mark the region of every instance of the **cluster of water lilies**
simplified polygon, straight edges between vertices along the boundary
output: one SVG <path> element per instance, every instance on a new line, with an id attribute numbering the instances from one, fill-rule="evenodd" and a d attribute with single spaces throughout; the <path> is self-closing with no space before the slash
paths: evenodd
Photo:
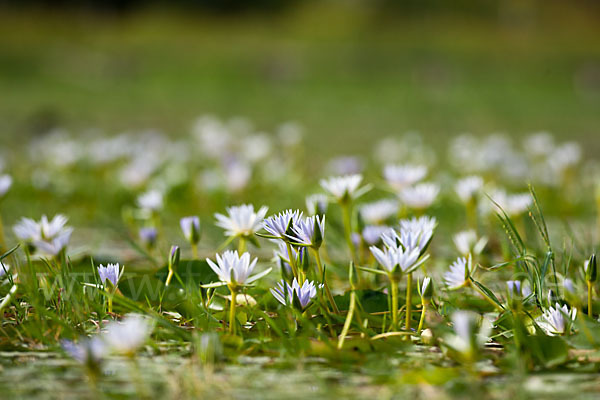
<path id="1" fill-rule="evenodd" d="M 33 314 L 36 307 L 67 315 L 66 298 L 81 302 L 81 319 L 62 345 L 66 352 L 95 372 L 109 354 L 134 355 L 154 332 L 166 329 L 191 341 L 190 330 L 219 333 L 225 343 L 243 343 L 259 335 L 287 337 L 304 334 L 342 352 L 350 340 L 378 341 L 383 340 L 440 347 L 449 358 L 472 366 L 484 357 L 483 347 L 497 346 L 514 349 L 530 368 L 556 363 L 560 358 L 538 349 L 551 346 L 568 360 L 567 349 L 598 331 L 597 264 L 592 247 L 568 257 L 555 252 L 535 189 L 509 193 L 490 172 L 490 165 L 505 167 L 511 162 L 525 164 L 531 171 L 543 164 L 553 172 L 535 177 L 542 187 L 563 184 L 565 175 L 579 162 L 580 154 L 573 144 L 556 145 L 544 134 L 536 134 L 527 140 L 545 148 L 544 152 L 520 153 L 498 137 L 483 142 L 464 135 L 452 144 L 454 162 L 471 161 L 455 178 L 431 174 L 433 162 L 424 147 L 412 146 L 427 162 L 399 162 L 385 152 L 399 143 L 389 138 L 377 152 L 386 163 L 379 168 L 379 177 L 366 184 L 359 163 L 346 158 L 330 166 L 342 174 L 319 180 L 321 191 L 295 200 L 306 204 L 305 210 L 293 208 L 269 214 L 269 207 L 247 204 L 220 206 L 211 223 L 194 214 L 175 219 L 165 211 L 175 202 L 168 189 L 154 182 L 137 191 L 122 213 L 139 258 L 120 259 L 92 254 L 87 257 L 68 250 L 78 230 L 67 225 L 67 216 L 23 218 L 12 225 L 16 247 L 9 249 L 10 238 L 0 237 L 4 254 L 0 260 L 1 312 L 16 319 Z M 265 146 L 265 138 L 243 127 L 204 118 L 195 127 L 196 139 L 213 149 L 206 154 L 221 160 L 229 156 L 254 165 L 269 155 L 250 157 L 232 138 L 244 139 L 249 146 Z M 217 249 L 204 232 L 213 224 L 224 231 L 225 239 Z M 102 146 L 131 145 L 120 157 L 140 157 L 128 136 Z M 279 139 L 291 146 L 297 144 L 297 129 L 287 125 Z M 0 199 L 9 191 L 13 180 L 7 175 L 0 176 Z M 142 291 L 140 276 L 156 288 L 154 295 Z M 491 164 L 478 160 L 478 153 L 488 154 Z M 95 154 L 97 163 L 111 162 Z M 520 175 L 513 164 L 512 180 Z M 156 153 L 157 164 L 167 161 Z M 167 139 L 156 139 L 157 149 Z M 44 301 L 35 297 L 44 292 Z"/>

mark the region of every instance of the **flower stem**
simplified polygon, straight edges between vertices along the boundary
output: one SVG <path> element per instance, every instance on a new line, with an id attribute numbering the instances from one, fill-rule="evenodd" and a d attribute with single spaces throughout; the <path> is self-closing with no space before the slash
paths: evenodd
<path id="1" fill-rule="evenodd" d="M 174 272 L 172 268 L 170 268 L 168 274 L 168 275 L 165 282 L 165 286 L 169 286 L 170 283 L 174 274 Z"/>
<path id="2" fill-rule="evenodd" d="M 344 344 L 345 338 L 349 330 L 354 313 L 356 300 L 356 294 L 353 289 L 350 294 L 350 301 L 349 308 L 343 328 L 343 329 L 339 338 L 337 348 L 341 350 Z"/>
<path id="3" fill-rule="evenodd" d="M 417 333 L 419 333 L 421 332 L 424 325 L 425 317 L 426 313 L 427 305 L 426 301 L 423 301 L 422 304 L 422 310 L 420 319 L 417 331 Z"/>
<path id="4" fill-rule="evenodd" d="M 292 247 L 290 243 L 286 241 L 286 245 L 288 254 L 289 262 L 292 269 L 292 273 L 296 279 L 300 280 L 300 278 L 297 267 L 296 266 L 296 261 L 293 255 Z M 302 282 L 298 282 L 302 285 L 304 283 Z"/>
<path id="5" fill-rule="evenodd" d="M 242 236 L 239 237 L 238 248 L 238 254 L 241 256 L 246 250 L 246 239 Z"/>
<path id="6" fill-rule="evenodd" d="M 392 319 L 392 323 L 391 327 L 392 331 L 393 331 L 397 330 L 398 316 L 398 283 L 396 280 L 392 279 L 390 281 L 391 285 L 392 299 L 392 306 L 390 312 Z"/>
<path id="7" fill-rule="evenodd" d="M 230 289 L 231 297 L 230 307 L 229 318 L 229 333 L 233 335 L 235 335 L 235 316 L 236 300 L 237 294 L 235 289 L 230 286 L 229 289 Z"/>
<path id="8" fill-rule="evenodd" d="M 192 244 L 191 247 L 192 247 L 192 251 L 193 259 L 198 259 L 198 248 L 197 244 Z"/>
<path id="9" fill-rule="evenodd" d="M 412 318 L 412 273 L 408 273 L 407 276 L 406 299 L 406 314 L 405 327 L 407 331 L 410 331 Z"/>
<path id="10" fill-rule="evenodd" d="M 588 298 L 588 315 L 591 319 L 593 316 L 593 307 L 592 300 L 593 296 L 592 287 L 592 282 L 588 281 L 587 280 Z"/>
<path id="11" fill-rule="evenodd" d="M 318 249 L 313 249 L 315 256 L 319 277 L 323 277 L 323 282 L 326 294 L 331 305 L 334 313 L 338 314 L 339 310 L 330 290 L 328 283 L 324 276 L 323 272 L 323 268 L 320 256 Z"/>
<path id="12" fill-rule="evenodd" d="M 109 294 L 107 301 L 108 301 L 108 313 L 111 314 L 113 309 L 113 300 L 112 295 Z"/>

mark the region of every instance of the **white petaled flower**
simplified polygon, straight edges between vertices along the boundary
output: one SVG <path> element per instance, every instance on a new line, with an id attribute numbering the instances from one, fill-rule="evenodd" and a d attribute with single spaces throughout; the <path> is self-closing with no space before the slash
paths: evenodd
<path id="1" fill-rule="evenodd" d="M 384 178 L 391 187 L 397 191 L 400 191 L 422 180 L 427 174 L 427 167 L 420 165 L 386 165 L 383 172 Z"/>
<path id="2" fill-rule="evenodd" d="M 303 310 L 308 306 L 317 293 L 317 286 L 311 281 L 306 280 L 301 287 L 295 277 L 291 285 L 283 280 L 274 288 L 270 289 L 270 290 L 273 295 L 281 304 L 286 305 L 297 305 Z"/>
<path id="3" fill-rule="evenodd" d="M 291 226 L 292 231 L 291 235 L 286 234 L 285 236 L 294 244 L 303 246 L 312 247 L 316 249 L 320 248 L 324 238 L 325 222 L 325 216 L 319 218 L 319 216 L 312 216 L 296 220 Z"/>
<path id="4" fill-rule="evenodd" d="M 192 244 L 197 244 L 200 239 L 200 229 L 201 229 L 199 217 L 195 216 L 185 217 L 180 219 L 180 226 L 185 238 Z"/>
<path id="5" fill-rule="evenodd" d="M 122 276 L 123 270 L 118 263 L 114 264 L 108 264 L 105 266 L 101 264 L 97 268 L 100 279 L 104 287 L 106 287 L 106 279 L 111 283 L 113 287 L 116 287 L 121 276 Z"/>
<path id="6" fill-rule="evenodd" d="M 576 295 L 577 293 L 574 283 L 570 278 L 565 278 L 563 282 L 563 286 L 566 291 L 571 294 Z"/>
<path id="7" fill-rule="evenodd" d="M 207 258 L 206 260 L 211 268 L 217 275 L 222 282 L 235 285 L 240 284 L 245 284 L 248 280 L 257 262 L 257 258 L 251 261 L 250 254 L 246 252 L 239 256 L 237 251 L 232 251 L 228 250 L 221 254 L 223 255 L 216 254 L 216 264 L 211 260 Z"/>
<path id="8" fill-rule="evenodd" d="M 97 367 L 107 355 L 108 351 L 106 344 L 103 340 L 96 336 L 90 339 L 86 339 L 80 340 L 77 344 L 69 340 L 65 340 L 61 341 L 61 345 L 64 351 L 71 357 L 80 363 L 88 366 Z"/>
<path id="9" fill-rule="evenodd" d="M 365 204 L 360 206 L 360 215 L 367 224 L 376 225 L 381 224 L 391 217 L 397 215 L 399 207 L 397 200 L 385 199 L 374 202 Z"/>
<path id="10" fill-rule="evenodd" d="M 115 321 L 108 324 L 106 332 L 101 337 L 113 352 L 119 354 L 132 356 L 140 348 L 144 345 L 152 332 L 154 325 L 149 318 L 139 314 L 129 314 L 125 316 L 121 322 Z"/>
<path id="11" fill-rule="evenodd" d="M 497 190 L 490 196 L 495 203 L 494 205 L 504 211 L 508 216 L 513 217 L 520 215 L 526 211 L 527 211 L 534 201 L 528 193 L 509 195 L 503 190 Z"/>
<path id="12" fill-rule="evenodd" d="M 470 268 L 470 261 L 463 257 L 456 259 L 456 261 L 450 265 L 450 269 L 444 275 L 444 280 L 449 289 L 457 289 L 467 285 L 468 283 L 468 277 L 471 273 Z"/>
<path id="13" fill-rule="evenodd" d="M 455 188 L 456 193 L 463 203 L 468 203 L 474 200 L 480 192 L 483 187 L 484 182 L 482 177 L 475 175 L 473 176 L 469 176 L 461 179 L 456 183 Z"/>
<path id="14" fill-rule="evenodd" d="M 536 319 L 538 326 L 544 330 L 547 334 L 552 336 L 557 335 L 569 334 L 571 330 L 572 325 L 576 318 L 577 314 L 577 309 L 575 308 L 570 309 L 566 304 L 561 307 L 559 303 L 555 303 L 555 306 L 548 309 L 542 315 Z"/>
<path id="15" fill-rule="evenodd" d="M 322 215 L 326 213 L 328 206 L 328 199 L 326 195 L 322 194 L 314 194 L 306 197 L 306 205 L 309 215 L 315 215 L 319 214 Z"/>
<path id="16" fill-rule="evenodd" d="M 419 259 L 420 253 L 418 249 L 404 249 L 401 247 L 385 247 L 383 250 L 371 245 L 370 251 L 381 266 L 389 273 L 395 272 L 397 266 L 403 271 L 406 271 L 412 267 L 417 261 Z"/>
<path id="17" fill-rule="evenodd" d="M 160 191 L 156 190 L 150 190 L 140 195 L 137 199 L 137 203 L 140 208 L 154 212 L 157 212 L 163 209 L 163 195 Z"/>
<path id="18" fill-rule="evenodd" d="M 365 243 L 369 245 L 375 245 L 382 241 L 382 236 L 393 230 L 391 227 L 382 225 L 367 225 L 362 232 L 362 237 Z"/>
<path id="19" fill-rule="evenodd" d="M 339 202 L 344 202 L 357 197 L 363 190 L 358 190 L 363 178 L 361 174 L 355 174 L 353 175 L 348 175 L 335 177 L 331 177 L 327 179 L 323 179 L 320 181 L 320 185 Z"/>
<path id="20" fill-rule="evenodd" d="M 470 254 L 478 255 L 482 252 L 485 247 L 487 243 L 487 239 L 485 236 L 478 239 L 476 232 L 473 230 L 467 230 L 456 233 L 453 237 L 453 241 L 456 247 L 460 254 L 466 257 Z"/>
<path id="21" fill-rule="evenodd" d="M 275 238 L 287 240 L 287 233 L 289 233 L 291 229 L 302 217 L 303 213 L 298 210 L 293 210 L 289 209 L 272 216 L 264 220 L 263 225 L 264 228 L 272 238 Z"/>
<path id="22" fill-rule="evenodd" d="M 435 200 L 440 190 L 438 185 L 431 183 L 422 183 L 412 187 L 408 187 L 402 190 L 399 194 L 401 201 L 410 208 L 417 209 L 424 209 L 429 207 Z"/>
<path id="23" fill-rule="evenodd" d="M 9 175 L 5 174 L 0 176 L 0 198 L 2 197 L 8 192 L 12 185 L 13 181 L 12 177 Z"/>
<path id="24" fill-rule="evenodd" d="M 218 213 L 214 215 L 217 220 L 216 225 L 226 230 L 224 235 L 232 237 L 249 237 L 261 229 L 264 219 L 269 207 L 263 206 L 255 212 L 253 205 L 246 204 L 246 205 L 235 206 L 227 208 L 227 216 Z"/>
<path id="25" fill-rule="evenodd" d="M 65 216 L 58 214 L 52 220 L 48 220 L 47 216 L 43 215 L 39 223 L 29 218 L 22 218 L 19 223 L 13 227 L 13 231 L 18 238 L 33 246 L 44 255 L 55 256 L 61 252 L 68 245 L 73 229 L 70 227 L 65 226 L 68 220 Z"/>

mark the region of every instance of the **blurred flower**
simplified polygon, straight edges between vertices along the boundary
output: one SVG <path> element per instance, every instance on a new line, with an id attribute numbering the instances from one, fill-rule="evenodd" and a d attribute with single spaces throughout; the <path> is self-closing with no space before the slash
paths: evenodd
<path id="1" fill-rule="evenodd" d="M 569 278 L 565 278 L 563 282 L 563 286 L 565 290 L 571 294 L 577 294 L 573 281 Z"/>
<path id="2" fill-rule="evenodd" d="M 382 241 L 382 236 L 388 232 L 393 230 L 391 227 L 382 225 L 367 225 L 362 231 L 362 237 L 366 244 L 371 245 L 375 245 Z"/>
<path id="3" fill-rule="evenodd" d="M 487 243 L 488 239 L 484 236 L 478 239 L 476 232 L 473 230 L 467 230 L 456 233 L 453 237 L 453 241 L 456 247 L 460 254 L 466 257 L 470 254 L 478 255 L 482 252 L 485 247 Z"/>
<path id="4" fill-rule="evenodd" d="M 561 335 L 570 333 L 572 324 L 575 320 L 577 315 L 577 308 L 570 309 L 566 304 L 561 307 L 559 303 L 555 303 L 555 306 L 548 309 L 539 317 L 536 320 L 537 324 L 550 336 L 557 335 Z"/>
<path id="5" fill-rule="evenodd" d="M 501 190 L 497 190 L 490 196 L 495 203 L 495 206 L 501 209 L 510 217 L 514 217 L 520 215 L 528 209 L 532 205 L 533 201 L 531 197 L 528 193 L 517 194 L 511 195 L 507 195 L 505 191 Z"/>
<path id="6" fill-rule="evenodd" d="M 359 196 L 363 191 L 358 189 L 362 179 L 362 175 L 358 174 L 353 175 L 348 175 L 335 177 L 331 177 L 327 179 L 323 179 L 320 181 L 320 185 L 339 202 L 345 202 L 350 200 Z"/>
<path id="7" fill-rule="evenodd" d="M 154 325 L 149 318 L 139 314 L 127 314 L 121 322 L 115 321 L 109 323 L 106 332 L 101 336 L 111 350 L 119 354 L 133 356 L 138 349 L 147 341 L 153 329 Z"/>
<path id="8" fill-rule="evenodd" d="M 309 215 L 323 215 L 327 212 L 328 204 L 328 199 L 326 195 L 322 194 L 314 194 L 306 197 L 306 205 Z"/>
<path id="9" fill-rule="evenodd" d="M 427 174 L 427 167 L 420 165 L 390 165 L 385 165 L 383 173 L 384 178 L 389 185 L 394 189 L 399 192 L 409 187 L 422 180 Z"/>
<path id="10" fill-rule="evenodd" d="M 149 248 L 153 248 L 155 246 L 158 234 L 158 232 L 156 228 L 152 227 L 144 227 L 139 229 L 139 237 L 141 241 L 145 246 Z"/>
<path id="11" fill-rule="evenodd" d="M 42 253 L 51 256 L 55 256 L 59 253 L 68 245 L 73 229 L 64 225 L 68 220 L 65 216 L 58 214 L 50 222 L 44 214 L 39 222 L 27 218 L 23 218 L 12 228 L 16 236 Z"/>
<path id="12" fill-rule="evenodd" d="M 228 162 L 224 168 L 226 181 L 226 186 L 229 191 L 234 193 L 239 192 L 245 188 L 248 184 L 252 175 L 252 170 L 250 166 L 246 163 L 238 160 L 233 160 Z"/>
<path id="13" fill-rule="evenodd" d="M 464 356 L 470 361 L 477 355 L 479 348 L 489 341 L 489 336 L 493 327 L 491 322 L 488 318 L 483 318 L 479 331 L 477 328 L 479 316 L 475 312 L 459 310 L 453 313 L 451 317 L 454 331 L 454 335 L 449 335 L 444 339 L 447 345 Z"/>
<path id="14" fill-rule="evenodd" d="M 0 175 L 0 198 L 1 198 L 8 192 L 12 185 L 13 181 L 12 177 L 9 175 Z"/>
<path id="15" fill-rule="evenodd" d="M 359 174 L 363 169 L 363 164 L 361 160 L 357 157 L 349 156 L 340 157 L 330 160 L 326 168 L 326 170 L 334 174 L 339 175 L 346 175 Z"/>
<path id="16" fill-rule="evenodd" d="M 199 217 L 195 216 L 185 217 L 180 219 L 180 226 L 185 238 L 187 239 L 189 243 L 193 245 L 198 243 L 200 239 L 200 235 L 201 231 L 200 221 Z"/>
<path id="17" fill-rule="evenodd" d="M 227 216 L 218 213 L 214 215 L 217 220 L 216 225 L 226 230 L 224 235 L 232 237 L 249 237 L 261 229 L 264 218 L 269 208 L 265 206 L 261 207 L 256 213 L 253 205 L 239 205 L 241 206 L 227 207 Z"/>
<path id="18" fill-rule="evenodd" d="M 444 274 L 444 280 L 449 289 L 457 289 L 468 285 L 469 281 L 468 279 L 471 273 L 471 260 L 463 257 L 457 259 L 457 260 L 449 266 L 450 270 Z"/>
<path id="19" fill-rule="evenodd" d="M 256 258 L 251 261 L 250 254 L 246 252 L 239 256 L 237 251 L 228 251 L 223 252 L 222 255 L 216 254 L 216 264 L 211 260 L 207 258 L 206 260 L 211 268 L 218 276 L 221 281 L 226 283 L 235 285 L 246 283 L 256 264 L 258 259 Z"/>
<path id="20" fill-rule="evenodd" d="M 360 215 L 367 224 L 376 225 L 381 224 L 391 217 L 397 215 L 399 207 L 398 202 L 392 199 L 385 199 L 374 202 L 361 205 L 359 209 L 360 211 Z"/>
<path id="21" fill-rule="evenodd" d="M 292 228 L 302 217 L 302 212 L 298 210 L 293 210 L 289 209 L 274 215 L 273 215 L 264 220 L 263 227 L 273 239 L 289 240 L 287 234 L 292 233 Z"/>
<path id="22" fill-rule="evenodd" d="M 483 187 L 484 182 L 482 177 L 474 175 L 476 176 L 469 176 L 462 179 L 458 180 L 455 186 L 455 190 L 457 194 L 463 203 L 468 203 L 474 200 Z"/>
<path id="23" fill-rule="evenodd" d="M 146 192 L 138 196 L 137 203 L 139 207 L 145 210 L 156 212 L 162 210 L 163 206 L 163 194 L 159 191 L 154 189 Z"/>
<path id="24" fill-rule="evenodd" d="M 104 287 L 106 287 L 106 279 L 111 283 L 113 287 L 116 287 L 121 276 L 123 271 L 118 263 L 114 264 L 109 264 L 105 266 L 101 264 L 97 268 L 100 279 Z"/>
<path id="25" fill-rule="evenodd" d="M 399 194 L 400 198 L 404 204 L 413 209 L 421 210 L 429 207 L 435 200 L 440 190 L 438 185 L 430 183 L 424 183 L 411 187 L 404 188 Z"/>
<path id="26" fill-rule="evenodd" d="M 283 305 L 292 305 L 297 306 L 300 310 L 304 310 L 309 305 L 311 300 L 317 295 L 317 288 L 314 283 L 314 282 L 306 280 L 301 287 L 295 277 L 291 285 L 283 280 L 278 283 L 277 287 L 270 289 L 271 292 L 276 299 Z"/>
<path id="27" fill-rule="evenodd" d="M 65 340 L 61 341 L 61 345 L 64 351 L 71 357 L 80 363 L 87 366 L 93 370 L 97 370 L 105 357 L 107 356 L 108 350 L 105 342 L 98 337 L 94 337 L 90 339 L 86 338 L 81 340 L 77 343 L 69 340 Z"/>

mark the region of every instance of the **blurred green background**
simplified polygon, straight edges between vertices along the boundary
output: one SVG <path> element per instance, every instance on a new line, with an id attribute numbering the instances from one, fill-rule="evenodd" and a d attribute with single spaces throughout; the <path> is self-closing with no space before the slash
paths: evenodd
<path id="1" fill-rule="evenodd" d="M 18 146 L 26 138 L 59 126 L 77 132 L 96 127 L 113 134 L 124 130 L 156 128 L 174 135 L 187 134 L 194 117 L 209 112 L 223 117 L 246 116 L 267 131 L 285 120 L 299 121 L 306 129 L 308 144 L 324 153 L 361 152 L 376 137 L 416 130 L 431 138 L 467 132 L 484 134 L 500 131 L 516 135 L 547 129 L 561 137 L 584 141 L 588 153 L 600 150 L 598 132 L 600 125 L 600 8 L 596 2 L 580 1 L 393 1 L 189 1 L 166 2 L 73 0 L 69 1 L 0 2 L 0 139 L 5 146 Z"/>

